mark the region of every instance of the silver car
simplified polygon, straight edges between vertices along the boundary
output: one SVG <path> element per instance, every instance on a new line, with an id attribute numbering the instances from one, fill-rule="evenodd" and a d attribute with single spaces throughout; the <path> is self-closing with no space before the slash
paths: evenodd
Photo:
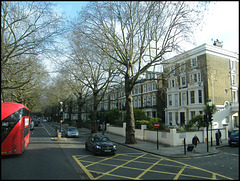
<path id="1" fill-rule="evenodd" d="M 69 137 L 79 137 L 79 133 L 77 128 L 75 127 L 68 127 L 66 132 L 66 136 Z"/>

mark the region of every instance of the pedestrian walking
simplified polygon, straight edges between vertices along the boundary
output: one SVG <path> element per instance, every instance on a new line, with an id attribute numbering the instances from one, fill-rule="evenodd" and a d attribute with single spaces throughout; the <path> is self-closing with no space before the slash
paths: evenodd
<path id="1" fill-rule="evenodd" d="M 199 138 L 195 135 L 192 140 L 192 144 L 194 145 L 194 152 L 195 152 L 197 147 L 197 143 L 200 143 Z"/>
<path id="2" fill-rule="evenodd" d="M 220 129 L 218 129 L 218 137 L 220 142 L 222 143 L 221 136 L 222 136 L 221 133 Z"/>

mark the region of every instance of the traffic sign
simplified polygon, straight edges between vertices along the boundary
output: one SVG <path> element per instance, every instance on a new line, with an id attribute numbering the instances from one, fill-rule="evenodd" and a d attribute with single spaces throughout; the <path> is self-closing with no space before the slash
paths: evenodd
<path id="1" fill-rule="evenodd" d="M 155 128 L 159 128 L 159 123 L 157 122 L 155 122 L 154 125 Z"/>

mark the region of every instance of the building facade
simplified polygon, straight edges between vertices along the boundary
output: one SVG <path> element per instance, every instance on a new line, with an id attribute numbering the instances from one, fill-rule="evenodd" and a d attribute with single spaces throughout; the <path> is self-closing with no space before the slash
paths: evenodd
<path id="1" fill-rule="evenodd" d="M 224 49 L 221 46 L 217 46 L 204 44 L 182 54 L 172 57 L 164 62 L 164 72 L 158 73 L 148 72 L 137 80 L 132 93 L 133 99 L 132 103 L 134 108 L 144 110 L 148 118 L 156 117 L 160 117 L 166 125 L 182 125 L 187 124 L 193 117 L 203 113 L 206 101 L 212 100 L 213 103 L 219 110 L 225 108 L 227 104 L 232 105 L 237 105 L 237 109 L 235 111 L 231 111 L 230 115 L 224 115 L 227 120 L 232 127 L 239 127 L 239 121 L 238 111 L 239 95 L 238 91 L 239 87 L 239 59 L 238 54 Z M 117 109 L 123 112 L 125 111 L 125 100 L 126 102 L 124 81 L 120 84 L 115 85 L 108 89 L 98 107 L 98 111 L 103 110 L 108 110 Z M 91 98 L 84 106 L 82 110 L 82 120 L 89 120 L 88 115 L 93 109 Z M 223 118 L 217 117 L 218 120 Z"/>
<path id="2" fill-rule="evenodd" d="M 180 55 L 178 55 L 166 61 L 166 65 L 164 68 L 164 75 L 169 74 L 167 93 L 167 105 L 165 112 L 166 124 L 180 125 L 187 124 L 192 117 L 203 113 L 205 103 L 211 100 L 217 107 L 221 107 L 227 103 L 238 103 L 239 101 L 238 95 L 239 81 L 239 59 L 237 54 L 233 52 L 225 50 L 218 46 L 213 46 L 204 44 Z M 237 114 L 237 121 L 238 119 L 238 112 Z"/>
<path id="3" fill-rule="evenodd" d="M 164 103 L 162 103 L 164 99 L 160 99 L 160 98 L 162 94 L 159 96 L 163 81 L 158 80 L 161 74 L 159 73 L 147 72 L 147 73 L 137 80 L 136 84 L 134 86 L 132 93 L 132 100 L 133 108 L 137 109 L 141 109 L 145 111 L 148 118 L 157 117 L 164 119 L 164 114 L 161 113 L 161 108 L 163 107 Z M 108 110 L 117 109 L 121 111 L 125 111 L 125 104 L 126 100 L 125 93 L 125 89 L 124 80 L 122 83 L 109 88 L 100 104 L 99 105 L 98 110 Z M 158 106 L 160 104 L 163 106 Z"/>

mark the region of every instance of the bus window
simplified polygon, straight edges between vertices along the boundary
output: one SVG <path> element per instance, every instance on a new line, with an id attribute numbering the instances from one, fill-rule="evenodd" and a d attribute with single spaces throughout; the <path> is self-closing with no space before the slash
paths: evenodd
<path id="1" fill-rule="evenodd" d="M 17 111 L 12 114 L 6 118 L 2 120 L 1 133 L 1 144 L 4 141 L 7 136 L 15 126 L 21 118 L 21 115 L 22 109 L 21 109 Z"/>

